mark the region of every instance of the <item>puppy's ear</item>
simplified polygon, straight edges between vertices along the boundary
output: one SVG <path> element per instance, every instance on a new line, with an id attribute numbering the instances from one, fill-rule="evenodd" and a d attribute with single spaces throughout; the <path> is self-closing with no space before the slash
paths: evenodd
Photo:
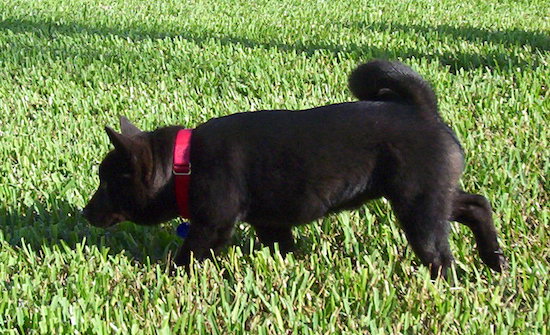
<path id="1" fill-rule="evenodd" d="M 150 182 L 153 169 L 152 162 L 152 156 L 151 151 L 146 142 L 142 139 L 130 137 L 125 134 L 118 133 L 111 128 L 106 126 L 105 130 L 111 142 L 114 146 L 116 151 L 128 159 L 133 172 L 140 176 L 145 184 Z"/>
<path id="2" fill-rule="evenodd" d="M 130 156 L 133 151 L 136 144 L 131 138 L 123 134 L 119 134 L 110 127 L 106 126 L 105 130 L 111 142 L 114 146 L 117 151 L 124 153 Z"/>
<path id="3" fill-rule="evenodd" d="M 142 131 L 130 122 L 126 117 L 122 116 L 120 116 L 120 126 L 122 134 L 129 137 L 133 137 L 141 133 L 142 133 Z"/>

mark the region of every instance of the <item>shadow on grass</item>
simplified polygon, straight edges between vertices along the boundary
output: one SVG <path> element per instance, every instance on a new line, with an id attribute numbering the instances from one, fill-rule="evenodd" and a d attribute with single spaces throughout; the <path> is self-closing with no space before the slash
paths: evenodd
<path id="1" fill-rule="evenodd" d="M 0 29 L 9 30 L 15 33 L 31 33 L 45 39 L 54 39 L 58 36 L 77 35 L 99 35 L 105 37 L 129 38 L 135 41 L 180 38 L 202 45 L 214 40 L 223 45 L 240 45 L 247 48 L 276 49 L 286 52 L 291 51 L 313 56 L 318 53 L 325 53 L 352 58 L 360 62 L 372 58 L 418 58 L 437 59 L 441 64 L 449 66 L 452 73 L 462 69 L 467 70 L 488 67 L 495 67 L 501 69 L 518 68 L 529 68 L 541 66 L 540 62 L 536 57 L 528 61 L 512 53 L 507 53 L 491 50 L 480 53 L 463 52 L 421 51 L 416 48 L 381 48 L 365 44 L 350 43 L 338 44 L 298 42 L 294 44 L 272 40 L 256 40 L 248 38 L 221 34 L 211 30 L 204 29 L 200 31 L 190 32 L 161 31 L 134 26 L 119 28 L 111 26 L 92 26 L 80 23 L 58 23 L 38 18 L 32 19 L 7 19 L 0 22 Z M 544 52 L 550 50 L 550 38 L 543 33 L 522 31 L 518 29 L 495 31 L 466 26 L 456 27 L 445 25 L 430 27 L 389 23 L 372 23 L 358 22 L 342 26 L 355 28 L 357 30 L 386 31 L 400 31 L 424 36 L 428 39 L 443 36 L 479 43 L 487 42 L 507 46 L 519 46 L 528 45 L 537 51 Z M 76 53 L 70 49 L 55 50 L 60 57 L 72 57 Z M 33 46 L 14 44 L 14 52 L 19 52 L 18 48 L 33 48 Z M 99 51 L 95 58 L 103 55 L 104 51 Z M 129 57 L 126 50 L 122 55 Z M 139 58 L 140 54 L 136 52 L 135 57 Z M 116 55 L 110 61 L 116 61 Z"/>
<path id="2" fill-rule="evenodd" d="M 113 227 L 105 229 L 95 227 L 89 224 L 81 214 L 79 209 L 64 201 L 54 201 L 49 207 L 41 203 L 37 203 L 20 211 L 12 211 L 4 207 L 0 207 L 0 233 L 5 241 L 14 247 L 19 248 L 24 244 L 36 252 L 40 252 L 44 248 L 50 249 L 56 246 L 63 250 L 64 244 L 71 249 L 75 249 L 77 244 L 83 244 L 87 246 L 95 246 L 99 249 L 108 249 L 108 255 L 114 255 L 123 254 L 127 257 L 140 263 L 146 263 L 148 258 L 151 263 L 158 263 L 165 265 L 169 262 L 183 241 L 176 234 L 173 222 L 155 226 L 140 226 L 130 222 L 121 223 Z M 231 243 L 225 248 L 232 246 L 238 246 L 244 250 L 258 250 L 262 248 L 261 244 L 255 242 L 253 229 L 249 228 L 244 230 L 236 229 Z M 225 254 L 226 250 L 220 253 Z"/>
<path id="3" fill-rule="evenodd" d="M 63 250 L 63 243 L 73 250 L 79 242 L 89 246 L 95 245 L 100 249 L 108 248 L 110 256 L 122 253 L 131 259 L 143 263 L 149 258 L 152 263 L 158 262 L 166 263 L 169 253 L 174 253 L 181 242 L 170 224 L 152 227 L 142 227 L 129 222 L 122 223 L 112 228 L 104 229 L 93 227 L 80 215 L 80 211 L 71 204 L 61 201 L 56 201 L 47 207 L 41 203 L 37 203 L 20 211 L 11 211 L 4 207 L 0 208 L 0 230 L 5 240 L 14 247 L 20 247 L 24 243 L 35 251 L 39 251 L 43 248 L 50 248 L 57 246 Z"/>
<path id="4" fill-rule="evenodd" d="M 506 46 L 528 46 L 537 51 L 550 51 L 550 36 L 542 32 L 530 31 L 524 31 L 520 29 L 490 30 L 476 27 L 466 26 L 452 26 L 446 24 L 434 26 L 426 26 L 415 24 L 404 25 L 404 24 L 390 22 L 386 23 L 376 22 L 369 23 L 365 22 L 355 22 L 344 26 L 362 30 L 389 31 L 397 31 L 419 35 L 433 35 L 437 38 L 444 37 L 448 37 L 476 43 L 486 43 L 498 44 Z"/>

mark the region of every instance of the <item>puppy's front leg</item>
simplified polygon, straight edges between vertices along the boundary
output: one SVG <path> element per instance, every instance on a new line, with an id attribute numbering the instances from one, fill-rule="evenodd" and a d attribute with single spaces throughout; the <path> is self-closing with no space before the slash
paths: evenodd
<path id="1" fill-rule="evenodd" d="M 179 250 L 175 258 L 176 265 L 186 267 L 186 271 L 190 264 L 192 254 L 195 259 L 199 261 L 206 259 L 211 256 L 211 250 L 217 251 L 227 244 L 231 238 L 233 229 L 234 222 L 232 219 L 230 223 L 226 222 L 213 224 L 214 223 L 202 223 L 194 221 L 191 224 L 188 236 Z"/>
<path id="2" fill-rule="evenodd" d="M 265 226 L 258 226 L 254 226 L 257 236 L 262 244 L 268 247 L 273 251 L 274 249 L 274 244 L 278 242 L 280 254 L 284 255 L 289 252 L 293 251 L 295 245 L 294 240 L 291 229 L 291 226 L 286 227 L 284 226 L 273 227 Z"/>

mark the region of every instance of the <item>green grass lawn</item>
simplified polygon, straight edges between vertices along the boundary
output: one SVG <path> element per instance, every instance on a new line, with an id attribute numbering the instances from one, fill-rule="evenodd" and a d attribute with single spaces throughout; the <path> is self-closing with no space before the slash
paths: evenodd
<path id="1" fill-rule="evenodd" d="M 77 0 L 0 0 L 0 285 L 0 333 L 85 334 L 198 333 L 317 334 L 358 333 L 385 334 L 548 334 L 550 302 L 549 170 L 550 1 L 526 1 L 335 1 Z M 127 222 L 107 231 L 89 226 L 78 212 L 98 186 L 97 166 L 110 147 L 103 126 L 116 126 L 119 115 L 125 115 L 145 130 L 173 123 L 193 127 L 210 118 L 255 109 L 300 109 L 353 99 L 346 86 L 347 75 L 357 64 L 377 57 L 404 61 L 430 81 L 438 94 L 442 116 L 458 134 L 466 152 L 467 167 L 462 181 L 466 190 L 488 196 L 494 208 L 496 225 L 511 269 L 500 275 L 483 266 L 475 252 L 473 236 L 466 228 L 454 222 L 451 241 L 456 263 L 448 282 L 432 280 L 410 249 L 386 201 L 372 202 L 358 210 L 334 215 L 294 230 L 299 249 L 284 259 L 263 249 L 246 223 L 238 226 L 232 247 L 212 261 L 196 264 L 191 274 L 167 275 L 167 264 L 180 242 L 174 233 L 175 222 L 147 229 Z"/>

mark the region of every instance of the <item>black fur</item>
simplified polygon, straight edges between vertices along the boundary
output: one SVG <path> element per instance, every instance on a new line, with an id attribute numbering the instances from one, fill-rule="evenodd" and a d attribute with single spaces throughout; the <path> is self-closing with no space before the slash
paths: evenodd
<path id="1" fill-rule="evenodd" d="M 190 188 L 191 225 L 188 237 L 179 251 L 176 260 L 176 264 L 189 265 L 191 252 L 199 260 L 228 243 L 236 221 L 246 221 L 254 227 L 260 240 L 271 247 L 276 242 L 283 253 L 290 251 L 294 243 L 291 231 L 293 226 L 310 222 L 329 213 L 357 207 L 368 200 L 383 197 L 389 200 L 413 249 L 423 263 L 431 267 L 432 277 L 445 274 L 453 259 L 448 245 L 449 219 L 467 224 L 474 233 L 482 260 L 494 270 L 500 271 L 505 264 L 492 221 L 490 206 L 484 197 L 466 193 L 457 186 L 463 169 L 463 152 L 454 134 L 441 120 L 438 114 L 436 97 L 429 84 L 410 68 L 400 63 L 376 60 L 360 66 L 349 76 L 350 91 L 362 101 L 337 104 L 299 111 L 278 110 L 240 113 L 210 120 L 194 129 L 191 145 L 191 161 L 193 165 Z M 100 168 L 101 186 L 83 212 L 93 225 L 107 226 L 126 219 L 141 224 L 154 224 L 177 217 L 173 177 L 171 173 L 172 148 L 178 127 L 161 128 L 152 132 L 141 132 L 125 119 L 121 119 L 122 135 L 106 128 L 115 149 L 107 155 Z"/>

